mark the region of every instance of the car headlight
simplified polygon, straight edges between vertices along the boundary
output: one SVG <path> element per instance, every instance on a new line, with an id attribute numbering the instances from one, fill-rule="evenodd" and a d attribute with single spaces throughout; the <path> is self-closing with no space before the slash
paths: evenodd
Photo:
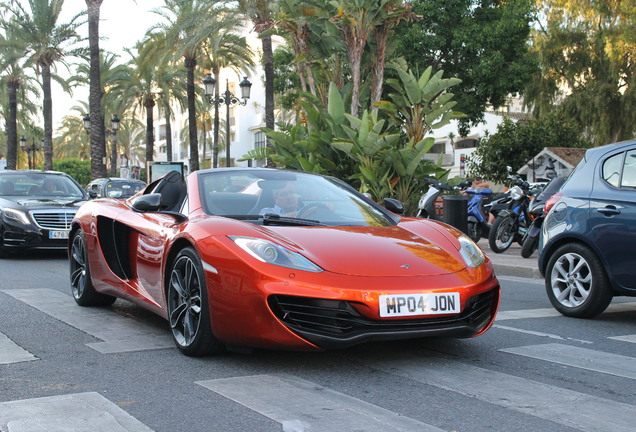
<path id="1" fill-rule="evenodd" d="M 519 186 L 515 186 L 510 189 L 510 195 L 513 201 L 514 200 L 518 200 L 523 196 L 523 192 L 521 188 Z"/>
<path id="2" fill-rule="evenodd" d="M 458 239 L 460 246 L 460 254 L 466 263 L 470 267 L 478 267 L 484 262 L 485 258 L 483 253 L 479 247 L 466 235 L 460 235 Z"/>
<path id="3" fill-rule="evenodd" d="M 274 265 L 313 272 L 320 272 L 324 270 L 303 256 L 286 248 L 266 240 L 258 238 L 234 236 L 227 236 L 232 240 L 240 247 L 252 256 L 260 261 Z"/>
<path id="4" fill-rule="evenodd" d="M 22 224 L 26 225 L 30 225 L 32 223 L 26 213 L 17 209 L 5 208 L 3 211 L 3 215 L 5 219 Z"/>

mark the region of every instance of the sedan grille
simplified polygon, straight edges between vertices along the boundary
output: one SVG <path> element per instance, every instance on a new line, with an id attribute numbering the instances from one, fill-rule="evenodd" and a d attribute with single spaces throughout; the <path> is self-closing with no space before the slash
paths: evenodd
<path id="1" fill-rule="evenodd" d="M 76 210 L 52 210 L 32 211 L 31 214 L 37 225 L 41 228 L 51 230 L 70 230 L 71 222 L 74 217 Z"/>
<path id="2" fill-rule="evenodd" d="M 431 335 L 451 335 L 466 337 L 476 334 L 492 319 L 492 314 L 498 301 L 497 288 L 487 292 L 473 296 L 468 300 L 467 305 L 461 314 L 448 317 L 424 317 L 416 319 L 381 320 L 370 319 L 360 314 L 349 301 L 311 298 L 281 295 L 274 295 L 269 298 L 269 305 L 276 316 L 293 331 L 310 341 L 325 348 L 347 346 L 365 340 L 416 337 Z"/>

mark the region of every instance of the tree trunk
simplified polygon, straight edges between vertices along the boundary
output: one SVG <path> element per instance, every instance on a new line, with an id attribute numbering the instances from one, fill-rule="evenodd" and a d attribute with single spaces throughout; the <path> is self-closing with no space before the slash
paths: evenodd
<path id="1" fill-rule="evenodd" d="M 384 77 L 384 71 L 386 51 L 386 47 L 389 34 L 389 26 L 385 25 L 376 27 L 375 32 L 376 49 L 374 55 L 372 54 L 372 78 L 371 101 L 371 107 L 377 111 L 377 107 L 373 106 L 380 101 L 382 96 L 382 89 Z"/>
<path id="2" fill-rule="evenodd" d="M 171 126 L 170 111 L 168 106 L 164 107 L 166 130 L 166 145 L 167 161 L 170 162 L 173 160 L 172 157 L 173 150 L 172 149 L 172 131 Z"/>
<path id="3" fill-rule="evenodd" d="M 99 40 L 99 26 L 100 8 L 103 0 L 86 0 L 88 14 L 90 59 L 89 114 L 91 120 L 90 137 L 91 171 L 92 178 L 106 177 L 107 173 L 107 169 L 104 160 L 107 154 L 106 147 L 103 116 L 101 110 L 102 89 L 101 82 Z M 45 149 L 46 145 L 47 134 L 45 130 Z M 47 159 L 45 151 L 45 164 Z"/>
<path id="4" fill-rule="evenodd" d="M 8 84 L 9 109 L 8 116 L 6 119 L 7 138 L 6 147 L 7 169 L 15 170 L 17 167 L 17 153 L 18 149 L 17 138 L 17 92 L 20 85 L 18 81 L 9 81 Z"/>
<path id="5" fill-rule="evenodd" d="M 189 163 L 190 165 L 189 173 L 199 170 L 199 164 L 198 143 L 196 119 L 195 94 L 194 77 L 194 70 L 197 63 L 195 58 L 185 58 L 185 65 L 187 72 L 187 95 L 189 127 L 190 155 Z"/>
<path id="6" fill-rule="evenodd" d="M 153 110 L 155 103 L 152 94 L 146 96 L 144 106 L 146 110 L 146 163 L 154 160 L 154 123 Z"/>
<path id="7" fill-rule="evenodd" d="M 271 36 L 267 36 L 262 38 L 263 58 L 263 63 L 265 74 L 265 124 L 268 129 L 275 130 L 274 101 L 274 66 L 272 44 Z M 276 167 L 275 163 L 269 158 L 266 163 L 266 167 Z M 267 146 L 272 152 L 276 151 L 271 143 L 269 138 L 267 138 Z"/>
<path id="8" fill-rule="evenodd" d="M 52 158 L 53 160 L 52 137 L 52 102 L 51 79 L 51 74 L 50 65 L 45 63 L 40 63 L 41 74 L 42 76 L 43 98 L 44 135 L 44 146 L 43 150 L 44 154 L 44 170 L 53 170 Z"/>
<path id="9" fill-rule="evenodd" d="M 215 80 L 214 103 L 214 113 L 213 136 L 212 159 L 212 167 L 217 169 L 218 165 L 219 138 L 220 129 L 219 108 L 218 103 L 219 85 L 220 87 L 219 78 L 220 72 L 219 68 L 215 68 L 213 72 Z"/>

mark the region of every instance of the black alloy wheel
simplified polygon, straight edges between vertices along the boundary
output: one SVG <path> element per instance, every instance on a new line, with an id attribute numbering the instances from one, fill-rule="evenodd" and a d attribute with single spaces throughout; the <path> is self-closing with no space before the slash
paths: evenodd
<path id="1" fill-rule="evenodd" d="M 588 318 L 598 315 L 607 308 L 613 297 L 613 292 L 607 275 L 600 261 L 591 249 L 579 243 L 573 243 L 560 246 L 549 259 L 545 275 L 545 280 L 547 295 L 554 308 L 562 314 L 566 316 L 581 318 Z"/>
<path id="2" fill-rule="evenodd" d="M 73 236 L 69 260 L 70 268 L 70 282 L 73 297 L 76 303 L 82 306 L 105 306 L 113 304 L 117 297 L 99 293 L 95 290 L 92 283 L 88 261 L 88 254 L 86 240 L 83 232 L 81 229 L 75 232 Z"/>
<path id="3" fill-rule="evenodd" d="M 210 314 L 205 277 L 201 261 L 196 252 L 193 248 L 188 247 L 180 251 L 173 262 L 169 276 L 167 291 L 168 315 L 173 338 L 180 351 L 189 356 L 201 356 L 222 351 L 223 345 L 214 337 L 211 326 Z"/>

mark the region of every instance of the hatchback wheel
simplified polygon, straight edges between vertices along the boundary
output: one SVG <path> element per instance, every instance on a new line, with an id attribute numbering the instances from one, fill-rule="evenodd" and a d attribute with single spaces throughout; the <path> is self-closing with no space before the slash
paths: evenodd
<path id="1" fill-rule="evenodd" d="M 87 246 L 84 234 L 82 230 L 77 230 L 74 235 L 72 241 L 71 251 L 69 259 L 70 267 L 70 280 L 72 293 L 76 303 L 82 306 L 89 306 L 110 305 L 114 303 L 116 298 L 112 296 L 98 293 L 94 288 L 92 283 L 88 261 L 88 255 Z"/>
<path id="2" fill-rule="evenodd" d="M 601 263 L 594 253 L 586 246 L 575 243 L 562 246 L 553 254 L 548 263 L 545 281 L 548 298 L 556 310 L 566 316 L 585 318 L 596 316 L 605 310 L 611 302 L 613 295 L 609 280 Z"/>
<path id="3" fill-rule="evenodd" d="M 176 257 L 171 267 L 169 278 L 167 297 L 169 319 L 173 337 L 177 346 L 186 356 L 200 356 L 221 351 L 223 346 L 213 335 L 211 327 L 209 306 L 204 272 L 199 258 L 195 250 L 191 248 L 184 248 Z"/>

